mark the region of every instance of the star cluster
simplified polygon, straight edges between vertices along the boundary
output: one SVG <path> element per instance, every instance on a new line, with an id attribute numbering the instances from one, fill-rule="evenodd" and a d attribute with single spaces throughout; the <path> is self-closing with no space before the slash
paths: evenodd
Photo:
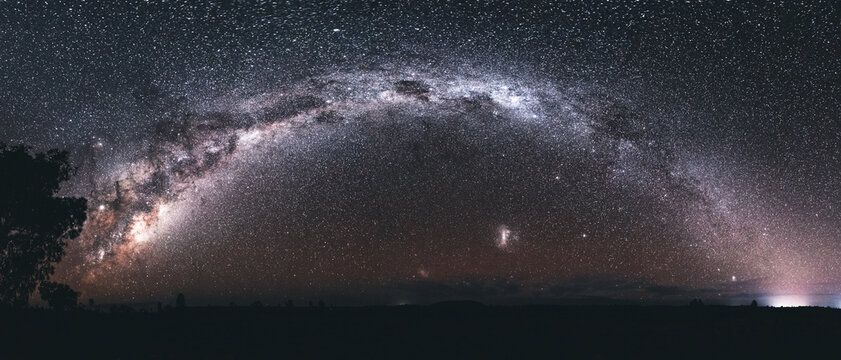
<path id="1" fill-rule="evenodd" d="M 432 301 L 459 298 L 505 303 L 605 298 L 659 303 L 702 297 L 729 304 L 757 297 L 767 304 L 836 304 L 841 286 L 841 212 L 841 146 L 838 11 L 833 4 L 773 2 L 766 4 L 512 3 L 432 2 L 425 3 L 325 2 L 306 4 L 174 4 L 155 1 L 111 6 L 66 2 L 0 3 L 0 66 L 5 76 L 0 88 L 0 141 L 70 149 L 79 170 L 62 192 L 88 198 L 90 207 L 83 235 L 71 245 L 55 276 L 95 299 L 130 302 L 161 300 L 181 291 L 208 303 L 324 297 L 334 303 L 358 304 Z"/>

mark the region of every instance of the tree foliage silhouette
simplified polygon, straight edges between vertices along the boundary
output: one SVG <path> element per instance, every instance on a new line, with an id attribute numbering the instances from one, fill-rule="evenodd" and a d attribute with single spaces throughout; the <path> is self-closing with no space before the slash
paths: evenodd
<path id="1" fill-rule="evenodd" d="M 0 304 L 8 304 L 16 306 L 25 306 L 38 283 L 48 280 L 54 271 L 54 264 L 61 260 L 66 242 L 79 236 L 86 217 L 87 201 L 83 198 L 56 197 L 60 184 L 69 179 L 73 170 L 69 163 L 69 154 L 65 151 L 51 150 L 45 153 L 33 154 L 30 148 L 23 146 L 10 146 L 0 143 L 0 211 Z"/>
<path id="2" fill-rule="evenodd" d="M 176 302 L 176 307 L 179 308 L 183 308 L 186 306 L 185 299 L 185 298 L 182 292 L 177 295 Z"/>
<path id="3" fill-rule="evenodd" d="M 46 281 L 41 283 L 38 289 L 42 300 L 46 301 L 50 307 L 55 310 L 65 310 L 75 308 L 77 305 L 79 293 L 71 289 L 69 285 Z"/>

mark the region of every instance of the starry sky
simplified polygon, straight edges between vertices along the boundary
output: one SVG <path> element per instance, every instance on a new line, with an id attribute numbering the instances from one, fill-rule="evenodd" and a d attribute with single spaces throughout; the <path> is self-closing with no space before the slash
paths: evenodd
<path id="1" fill-rule="evenodd" d="M 331 304 L 397 304 L 469 299 L 495 304 L 585 302 L 684 303 L 695 297 L 720 304 L 817 305 L 841 306 L 841 31 L 841 12 L 833 2 L 808 1 L 670 2 L 478 2 L 474 1 L 384 2 L 128 2 L 115 5 L 95 2 L 2 1 L 0 11 L 0 142 L 70 150 L 78 174 L 62 188 L 62 195 L 87 197 L 90 207 L 83 235 L 70 244 L 54 278 L 101 302 L 170 301 L 181 291 L 196 305 L 322 299 Z"/>

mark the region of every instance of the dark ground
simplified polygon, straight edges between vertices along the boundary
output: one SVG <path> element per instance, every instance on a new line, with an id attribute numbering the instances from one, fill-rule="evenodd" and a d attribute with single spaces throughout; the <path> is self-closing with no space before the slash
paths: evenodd
<path id="1" fill-rule="evenodd" d="M 166 359 L 203 358 L 496 358 L 524 359 L 533 358 L 632 358 L 655 355 L 677 358 L 778 358 L 782 357 L 811 358 L 820 355 L 836 358 L 841 342 L 841 310 L 824 308 L 678 307 L 579 306 L 489 307 L 473 304 L 458 303 L 436 306 L 328 308 L 310 307 L 192 307 L 155 312 L 109 312 L 79 311 L 57 312 L 44 310 L 0 311 L 0 359 L 34 358 L 109 358 L 113 359 L 158 358 Z"/>

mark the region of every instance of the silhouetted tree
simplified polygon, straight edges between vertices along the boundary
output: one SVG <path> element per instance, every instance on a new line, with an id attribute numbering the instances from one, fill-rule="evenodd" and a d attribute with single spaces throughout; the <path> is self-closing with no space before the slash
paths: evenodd
<path id="1" fill-rule="evenodd" d="M 88 300 L 88 307 L 93 308 L 95 304 L 94 299 L 90 298 Z"/>
<path id="2" fill-rule="evenodd" d="M 185 302 L 185 298 L 182 292 L 177 295 L 176 302 L 176 308 L 183 308 L 186 306 Z"/>
<path id="3" fill-rule="evenodd" d="M 47 281 L 54 271 L 54 264 L 61 260 L 66 242 L 79 236 L 86 217 L 87 201 L 83 198 L 55 197 L 61 183 L 69 179 L 73 171 L 66 151 L 51 150 L 45 153 L 33 154 L 30 148 L 23 146 L 9 146 L 0 143 L 0 304 L 10 304 L 16 306 L 25 306 L 38 283 Z"/>
<path id="4" fill-rule="evenodd" d="M 758 307 L 758 304 L 756 300 L 755 299 L 751 301 L 750 307 L 754 308 Z"/>
<path id="5" fill-rule="evenodd" d="M 695 298 L 697 299 L 692 299 L 689 304 L 691 308 L 692 307 L 699 307 L 704 306 L 704 305 L 701 299 L 699 299 Z"/>
<path id="6" fill-rule="evenodd" d="M 322 299 L 321 298 L 318 302 L 318 306 L 321 308 L 325 308 L 326 306 L 326 305 Z"/>
<path id="7" fill-rule="evenodd" d="M 50 307 L 55 310 L 65 310 L 75 308 L 77 305 L 79 293 L 71 289 L 68 285 L 54 282 L 45 281 L 40 284 L 39 291 L 41 299 L 47 302 Z"/>
<path id="8" fill-rule="evenodd" d="M 163 304 L 161 302 L 157 302 L 157 312 L 159 313 L 163 312 Z"/>
<path id="9" fill-rule="evenodd" d="M 292 299 L 286 301 L 285 306 L 290 308 L 293 307 L 294 307 L 294 303 Z"/>

